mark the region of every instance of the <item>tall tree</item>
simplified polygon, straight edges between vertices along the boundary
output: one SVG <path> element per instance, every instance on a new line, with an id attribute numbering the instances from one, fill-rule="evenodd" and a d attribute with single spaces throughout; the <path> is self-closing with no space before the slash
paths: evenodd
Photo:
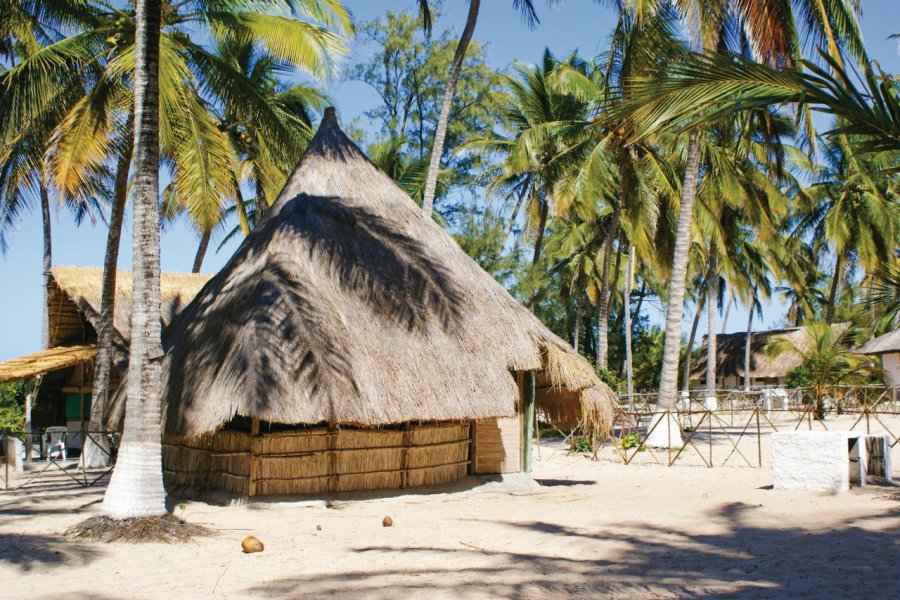
<path id="1" fill-rule="evenodd" d="M 161 21 L 161 0 L 136 0 L 136 11 L 134 92 L 135 138 L 134 146 L 135 170 L 133 217 L 134 246 L 133 251 L 132 320 L 126 402 L 125 423 L 116 466 L 102 504 L 101 513 L 118 520 L 166 515 L 165 494 L 162 477 L 161 434 L 160 361 L 162 357 L 159 256 L 159 130 L 159 52 Z"/>
<path id="2" fill-rule="evenodd" d="M 469 0 L 469 8 L 465 25 L 461 34 L 447 80 L 445 93 L 436 127 L 430 157 L 429 168 L 423 197 L 422 210 L 425 218 L 431 218 L 433 204 L 448 121 L 455 91 L 465 57 L 474 32 L 480 8 L 480 0 Z M 519 11 L 530 26 L 534 26 L 538 21 L 532 0 L 513 0 L 513 6 Z M 428 0 L 418 0 L 426 31 L 431 29 L 431 13 Z"/>

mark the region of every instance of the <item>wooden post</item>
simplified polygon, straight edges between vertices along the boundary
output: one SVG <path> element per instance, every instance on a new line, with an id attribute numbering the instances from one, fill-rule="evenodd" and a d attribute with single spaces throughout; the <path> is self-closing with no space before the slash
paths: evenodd
<path id="1" fill-rule="evenodd" d="M 522 415 L 522 450 L 521 471 L 529 474 L 532 470 L 532 439 L 534 432 L 535 404 L 536 388 L 536 371 L 527 371 L 524 380 Z"/>

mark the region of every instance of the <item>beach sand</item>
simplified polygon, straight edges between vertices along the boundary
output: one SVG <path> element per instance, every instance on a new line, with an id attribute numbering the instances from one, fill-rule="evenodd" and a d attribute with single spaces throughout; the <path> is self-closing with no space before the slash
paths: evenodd
<path id="1" fill-rule="evenodd" d="M 22 490 L 0 494 L 0 598 L 281 598 L 285 597 L 396 598 L 584 597 L 639 598 L 679 597 L 750 598 L 895 598 L 900 596 L 900 479 L 836 495 L 772 490 L 770 468 L 753 468 L 730 461 L 725 467 L 661 466 L 646 458 L 626 467 L 607 446 L 596 462 L 583 455 L 568 456 L 559 440 L 541 443 L 533 474 L 538 486 L 510 485 L 511 491 L 494 491 L 496 483 L 475 490 L 389 497 L 357 502 L 256 503 L 240 506 L 219 506 L 191 500 L 175 512 L 214 531 L 214 535 L 182 544 L 94 544 L 65 542 L 60 533 L 99 509 L 104 487 L 80 488 L 61 472 L 43 477 Z M 250 533 L 265 543 L 265 552 L 243 555 L 240 540 Z M 393 527 L 382 527 L 385 515 L 393 518 Z"/>

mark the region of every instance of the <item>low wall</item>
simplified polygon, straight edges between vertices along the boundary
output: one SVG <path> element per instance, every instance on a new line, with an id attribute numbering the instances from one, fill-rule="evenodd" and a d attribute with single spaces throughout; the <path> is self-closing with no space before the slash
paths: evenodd
<path id="1" fill-rule="evenodd" d="M 306 495 L 335 492 L 414 487 L 439 484 L 459 479 L 467 474 L 470 461 L 471 432 L 469 423 L 409 425 L 401 429 L 302 429 L 253 435 L 243 432 L 223 431 L 191 440 L 163 438 L 164 477 L 167 489 L 185 487 L 203 490 L 221 490 L 246 496 L 280 495 Z"/>

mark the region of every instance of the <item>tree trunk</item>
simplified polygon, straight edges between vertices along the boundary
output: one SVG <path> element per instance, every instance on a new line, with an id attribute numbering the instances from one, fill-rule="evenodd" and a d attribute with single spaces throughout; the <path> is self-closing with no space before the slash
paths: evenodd
<path id="1" fill-rule="evenodd" d="M 626 390 L 630 408 L 634 394 L 633 384 L 632 343 L 632 329 L 630 299 L 631 295 L 634 258 L 634 251 L 632 247 L 627 259 L 623 295 L 624 324 L 625 344 L 625 371 L 627 386 Z"/>
<path id="2" fill-rule="evenodd" d="M 631 333 L 633 337 L 636 335 L 636 328 L 638 325 L 643 302 L 646 295 L 646 283 L 642 280 L 642 284 L 638 294 L 638 300 L 634 312 L 632 319 L 632 331 Z"/>
<path id="3" fill-rule="evenodd" d="M 41 348 L 47 350 L 50 346 L 49 311 L 49 286 L 51 277 L 52 261 L 52 238 L 49 196 L 43 177 L 41 177 L 40 187 L 39 191 L 41 208 L 43 243 L 42 270 L 43 292 Z"/>
<path id="4" fill-rule="evenodd" d="M 504 230 L 503 239 L 507 240 L 512 231 L 519 212 L 524 202 L 525 196 L 530 187 L 530 176 L 527 182 L 523 184 L 522 192 L 519 195 L 509 220 Z"/>
<path id="5" fill-rule="evenodd" d="M 192 268 L 192 273 L 199 273 L 201 269 L 203 260 L 207 251 L 211 235 L 209 231 L 202 233 Z"/>
<path id="6" fill-rule="evenodd" d="M 598 297 L 598 306 L 599 310 L 598 323 L 597 363 L 598 367 L 606 368 L 608 363 L 608 335 L 609 305 L 608 301 L 609 289 L 609 277 L 613 243 L 618 233 L 620 212 L 617 207 L 613 213 L 609 230 L 604 245 L 604 254 L 602 266 L 600 287 Z"/>
<path id="7" fill-rule="evenodd" d="M 84 453 L 83 466 L 88 467 L 106 467 L 109 463 L 108 445 L 106 436 L 100 433 L 104 429 L 108 398 L 109 382 L 113 356 L 114 312 L 115 311 L 117 268 L 121 234 L 127 197 L 129 170 L 132 157 L 133 141 L 129 139 L 125 144 L 118 160 L 115 183 L 113 204 L 111 210 L 104 264 L 100 312 L 97 329 L 97 348 L 88 435 L 84 441 Z M 133 125 L 133 116 L 128 119 Z"/>
<path id="8" fill-rule="evenodd" d="M 455 91 L 461 71 L 463 61 L 473 34 L 477 19 L 480 6 L 480 0 L 469 0 L 469 9 L 466 23 L 456 49 L 436 128 L 430 159 L 423 199 L 422 211 L 426 219 L 430 219 L 432 213 L 437 181 L 450 112 Z"/>
<path id="9" fill-rule="evenodd" d="M 837 253 L 830 291 L 828 304 L 826 310 L 826 321 L 828 324 L 832 324 L 834 319 L 835 306 L 837 290 L 841 279 L 842 263 L 843 253 Z"/>
<path id="10" fill-rule="evenodd" d="M 719 277 L 717 267 L 717 249 L 714 242 L 710 241 L 708 285 L 707 313 L 708 319 L 707 350 L 706 379 L 706 393 L 708 397 L 715 395 L 717 370 L 717 329 L 718 295 Z"/>
<path id="11" fill-rule="evenodd" d="M 752 331 L 753 313 L 756 306 L 756 299 L 755 296 L 751 302 L 749 313 L 745 343 L 744 368 L 744 387 L 745 391 L 750 391 L 750 376 L 752 341 Z"/>
<path id="12" fill-rule="evenodd" d="M 720 334 L 724 334 L 732 305 L 733 305 L 735 298 L 733 288 L 729 296 L 729 300 L 726 305 L 724 313 L 720 330 Z"/>
<path id="13" fill-rule="evenodd" d="M 159 219 L 159 98 L 158 79 L 161 8 L 160 0 L 135 0 L 136 31 L 135 36 L 134 108 L 135 114 L 135 169 L 134 188 L 132 316 L 125 422 L 116 467 L 103 500 L 101 514 L 117 519 L 165 515 L 166 511 L 162 471 L 161 439 L 160 372 L 162 355 L 160 310 Z"/>
<path id="14" fill-rule="evenodd" d="M 683 392 L 690 392 L 690 375 L 692 364 L 692 352 L 699 323 L 701 313 L 704 305 L 702 301 L 698 300 L 690 334 L 688 341 L 685 359 L 685 363 L 683 375 L 682 388 Z"/>
<path id="15" fill-rule="evenodd" d="M 677 383 L 680 347 L 681 347 L 681 322 L 683 313 L 687 266 L 690 250 L 693 215 L 693 207 L 695 199 L 700 156 L 700 130 L 693 130 L 690 135 L 687 151 L 686 169 L 683 182 L 670 279 L 663 358 L 658 403 L 660 409 L 670 409 L 676 407 L 677 397 Z"/>
<path id="16" fill-rule="evenodd" d="M 535 242 L 532 262 L 532 266 L 537 264 L 540 259 L 542 249 L 544 234 L 548 217 L 549 206 L 549 202 L 544 202 L 540 208 L 538 228 L 537 236 Z"/>
<path id="17" fill-rule="evenodd" d="M 576 310 L 574 326 L 574 342 L 573 346 L 576 353 L 579 353 L 580 331 L 581 320 L 582 314 L 582 295 L 580 290 L 576 290 Z"/>

